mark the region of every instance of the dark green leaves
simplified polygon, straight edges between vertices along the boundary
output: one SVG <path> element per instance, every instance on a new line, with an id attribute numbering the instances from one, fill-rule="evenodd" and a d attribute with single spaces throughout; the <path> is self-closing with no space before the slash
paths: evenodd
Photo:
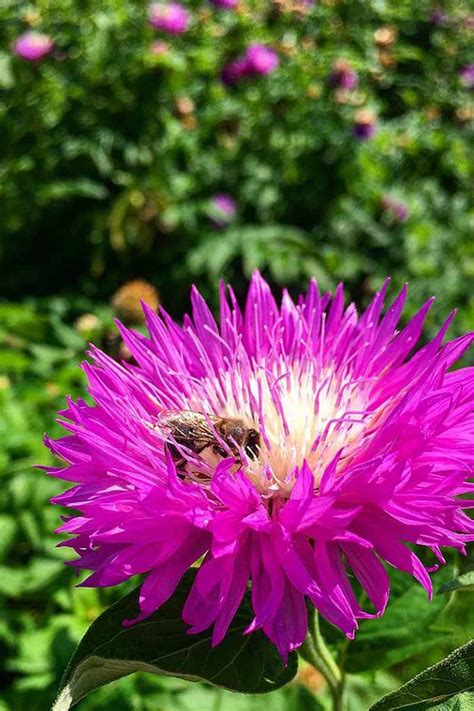
<path id="1" fill-rule="evenodd" d="M 156 613 L 146 620 L 128 628 L 122 627 L 122 620 L 135 617 L 138 609 L 138 588 L 107 610 L 91 625 L 72 658 L 64 677 L 54 711 L 64 711 L 96 688 L 137 671 L 144 671 L 160 675 L 170 675 L 193 681 L 203 681 L 229 690 L 247 693 L 265 693 L 281 687 L 293 678 L 297 669 L 296 655 L 291 655 L 287 667 L 283 666 L 276 649 L 261 632 L 245 637 L 243 632 L 252 617 L 247 598 L 236 615 L 226 638 L 215 650 L 211 648 L 209 632 L 191 636 L 187 634 L 186 627 L 181 619 L 181 611 L 195 573 L 191 570 L 181 582 L 172 598 Z"/>
<path id="2" fill-rule="evenodd" d="M 432 711 L 471 711 L 474 707 L 474 640 L 456 650 L 442 661 L 427 669 L 397 690 L 387 695 L 371 707 L 371 711 L 380 711 L 402 709 L 406 711 L 424 711 L 428 709 Z"/>
<path id="3" fill-rule="evenodd" d="M 474 570 L 462 574 L 458 577 L 442 586 L 439 592 L 464 591 L 470 591 L 474 590 Z"/>
<path id="4" fill-rule="evenodd" d="M 406 575 L 392 571 L 391 577 L 392 585 L 392 596 L 385 614 L 378 620 L 363 621 L 353 643 L 343 643 L 344 666 L 349 673 L 357 673 L 372 670 L 388 668 L 410 657 L 420 654 L 426 654 L 431 649 L 445 642 L 450 631 L 439 625 L 438 619 L 450 599 L 444 595 L 435 594 L 430 604 L 425 590 Z M 453 570 L 447 567 L 438 572 L 433 578 L 435 589 L 451 581 L 453 576 Z"/>

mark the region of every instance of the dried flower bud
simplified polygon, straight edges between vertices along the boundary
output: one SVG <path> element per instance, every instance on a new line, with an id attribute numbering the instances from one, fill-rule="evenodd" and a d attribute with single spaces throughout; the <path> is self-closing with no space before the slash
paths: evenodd
<path id="1" fill-rule="evenodd" d="M 76 331 L 77 331 L 82 335 L 86 336 L 99 329 L 101 324 L 100 320 L 98 318 L 95 314 L 89 313 L 80 315 L 75 322 L 74 326 Z"/>
<path id="2" fill-rule="evenodd" d="M 141 304 L 143 300 L 150 308 L 156 311 L 160 303 L 157 291 L 151 284 L 142 279 L 137 279 L 125 283 L 114 295 L 112 299 L 112 305 L 117 314 L 118 318 L 128 324 L 138 324 L 144 322 L 144 316 Z"/>
<path id="3" fill-rule="evenodd" d="M 194 112 L 195 108 L 194 102 L 190 97 L 186 96 L 181 96 L 176 99 L 175 105 L 177 110 L 180 115 L 185 116 Z"/>
<path id="4" fill-rule="evenodd" d="M 392 26 L 383 26 L 376 30 L 374 34 L 374 40 L 376 44 L 380 47 L 389 47 L 397 40 L 398 36 L 398 31 L 396 27 Z"/>

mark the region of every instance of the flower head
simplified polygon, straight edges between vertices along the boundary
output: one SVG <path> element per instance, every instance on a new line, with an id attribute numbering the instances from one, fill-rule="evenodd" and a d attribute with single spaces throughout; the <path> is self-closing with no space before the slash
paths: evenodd
<path id="1" fill-rule="evenodd" d="M 210 212 L 210 216 L 211 220 L 216 227 L 221 229 L 230 223 L 235 216 L 236 210 L 236 204 L 234 199 L 228 194 L 221 193 L 214 196 L 211 201 Z"/>
<path id="2" fill-rule="evenodd" d="M 149 52 L 152 56 L 159 57 L 167 55 L 169 52 L 170 47 L 167 43 L 161 40 L 156 40 L 151 43 Z"/>
<path id="3" fill-rule="evenodd" d="M 332 86 L 346 90 L 354 90 L 358 84 L 358 76 L 356 71 L 352 67 L 350 63 L 343 60 L 335 62 L 329 76 L 329 81 Z"/>
<path id="4" fill-rule="evenodd" d="M 389 196 L 384 196 L 381 201 L 382 208 L 397 222 L 403 223 L 407 221 L 409 218 L 410 213 L 407 205 L 401 201 L 393 198 Z"/>
<path id="5" fill-rule="evenodd" d="M 353 126 L 353 135 L 356 139 L 364 141 L 370 139 L 375 135 L 376 129 L 376 118 L 374 113 L 365 109 L 361 109 L 356 114 Z"/>
<path id="6" fill-rule="evenodd" d="M 47 35 L 39 32 L 29 31 L 19 36 L 16 41 L 14 47 L 14 53 L 23 59 L 34 62 L 39 61 L 50 53 L 54 46 L 53 40 Z"/>
<path id="7" fill-rule="evenodd" d="M 229 10 L 230 9 L 234 9 L 237 7 L 239 0 L 210 0 L 210 3 L 215 7 L 219 9 Z"/>
<path id="8" fill-rule="evenodd" d="M 463 67 L 459 72 L 460 79 L 463 85 L 470 89 L 474 89 L 474 64 L 468 64 Z"/>
<path id="9" fill-rule="evenodd" d="M 144 322 L 144 315 L 141 302 L 145 302 L 152 309 L 156 311 L 159 306 L 159 298 L 158 293 L 153 285 L 142 279 L 135 279 L 124 284 L 115 292 L 112 298 L 112 305 L 118 317 L 127 324 L 138 324 Z"/>
<path id="10" fill-rule="evenodd" d="M 277 67 L 279 62 L 277 53 L 272 49 L 260 43 L 256 43 L 249 46 L 246 51 L 245 56 L 247 67 L 247 72 L 250 74 L 259 74 L 264 75 L 273 72 Z"/>
<path id="11" fill-rule="evenodd" d="M 430 23 L 436 26 L 440 26 L 446 24 L 449 18 L 445 11 L 440 7 L 433 9 L 429 17 Z"/>
<path id="12" fill-rule="evenodd" d="M 221 642 L 251 580 L 254 617 L 247 631 L 262 629 L 284 657 L 303 642 L 307 629 L 306 601 L 352 639 L 360 619 L 381 616 L 389 598 L 389 579 L 384 563 L 413 575 L 431 595 L 430 572 L 408 544 L 426 547 L 443 564 L 442 546 L 464 551 L 467 542 L 474 540 L 474 523 L 462 510 L 473 504 L 460 496 L 473 491 L 474 457 L 474 368 L 450 370 L 472 342 L 474 334 L 442 344 L 451 316 L 435 338 L 413 354 L 432 300 L 428 301 L 403 329 L 397 328 L 406 296 L 405 287 L 382 316 L 388 281 L 361 315 L 352 304 L 345 308 L 342 286 L 332 295 L 320 295 L 315 281 L 295 303 L 285 290 L 278 305 L 265 281 L 255 273 L 242 312 L 231 289 L 222 285 L 219 324 L 196 289 L 192 293 L 192 313 L 180 326 L 163 310 L 159 315 L 144 305 L 149 336 L 120 326 L 121 333 L 136 362 L 133 366 L 116 362 L 94 347 L 90 354 L 95 362 L 83 364 L 93 404 L 70 401 L 61 415 L 69 436 L 47 443 L 67 464 L 48 473 L 77 484 L 53 501 L 74 510 L 59 530 L 75 536 L 67 542 L 79 556 L 71 565 L 93 571 L 83 586 L 112 586 L 136 574 L 147 574 L 140 592 L 140 612 L 135 621 L 146 618 L 171 596 L 179 580 L 192 563 L 204 556 L 182 612 L 192 634 L 212 627 L 212 645 Z M 362 610 L 351 587 L 350 570 L 365 590 L 373 608 Z"/>
<path id="13" fill-rule="evenodd" d="M 396 27 L 392 26 L 383 26 L 374 31 L 374 40 L 376 44 L 380 47 L 388 47 L 395 43 L 397 39 L 398 35 L 398 31 Z"/>
<path id="14" fill-rule="evenodd" d="M 188 12 L 179 2 L 160 3 L 162 2 L 154 2 L 149 6 L 148 15 L 150 23 L 154 28 L 170 34 L 183 34 L 188 28 L 190 17 Z"/>
<path id="15" fill-rule="evenodd" d="M 226 65 L 222 71 L 221 76 L 222 81 L 228 85 L 232 85 L 246 77 L 269 74 L 277 68 L 279 61 L 277 53 L 272 49 L 262 44 L 256 43 L 249 46 L 241 56 Z"/>
<path id="16" fill-rule="evenodd" d="M 224 66 L 221 73 L 221 81 L 228 86 L 231 86 L 235 84 L 241 79 L 246 76 L 248 68 L 245 57 L 240 57 Z"/>

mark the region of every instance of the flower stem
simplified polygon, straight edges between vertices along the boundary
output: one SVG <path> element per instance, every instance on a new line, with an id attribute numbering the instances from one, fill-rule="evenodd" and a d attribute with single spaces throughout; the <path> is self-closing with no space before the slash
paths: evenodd
<path id="1" fill-rule="evenodd" d="M 308 632 L 305 641 L 299 650 L 300 654 L 304 660 L 313 665 L 324 677 L 327 683 L 332 698 L 333 706 L 333 711 L 344 711 L 345 707 L 344 698 L 344 693 L 345 681 L 343 673 L 336 663 L 323 638 L 320 631 L 318 615 L 315 611 L 310 617 Z"/>

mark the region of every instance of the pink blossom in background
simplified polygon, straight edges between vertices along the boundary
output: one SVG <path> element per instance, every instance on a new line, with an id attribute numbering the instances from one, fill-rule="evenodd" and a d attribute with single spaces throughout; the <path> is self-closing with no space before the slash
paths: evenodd
<path id="1" fill-rule="evenodd" d="M 384 196 L 381 201 L 382 207 L 386 212 L 390 214 L 395 221 L 402 223 L 406 222 L 409 218 L 410 215 L 408 207 L 406 204 L 389 196 Z"/>
<path id="2" fill-rule="evenodd" d="M 354 138 L 363 141 L 369 140 L 376 134 L 376 117 L 374 113 L 365 109 L 361 109 L 356 113 L 352 131 Z"/>
<path id="3" fill-rule="evenodd" d="M 262 44 L 256 43 L 249 46 L 246 51 L 245 57 L 247 68 L 247 72 L 251 74 L 260 74 L 264 75 L 272 72 L 278 67 L 279 61 L 277 53 L 272 49 Z"/>
<path id="4" fill-rule="evenodd" d="M 440 7 L 436 7 L 432 12 L 429 17 L 429 21 L 436 26 L 441 26 L 447 23 L 449 18 L 445 11 Z"/>
<path id="5" fill-rule="evenodd" d="M 230 9 L 234 9 L 237 7 L 239 0 L 210 0 L 210 3 L 215 7 L 219 9 L 229 10 Z"/>
<path id="6" fill-rule="evenodd" d="M 235 84 L 247 75 L 247 63 L 245 58 L 241 57 L 225 65 L 221 73 L 221 79 L 224 84 L 231 86 Z"/>
<path id="7" fill-rule="evenodd" d="M 347 90 L 354 90 L 358 84 L 358 76 L 356 71 L 352 68 L 351 64 L 343 60 L 335 62 L 329 76 L 329 81 L 332 86 Z"/>
<path id="8" fill-rule="evenodd" d="M 307 601 L 352 639 L 361 619 L 382 616 L 389 597 L 388 565 L 412 575 L 432 595 L 431 573 L 411 547 L 427 548 L 440 565 L 444 563 L 442 548 L 453 548 L 464 554 L 466 543 L 474 540 L 474 522 L 463 511 L 474 504 L 460 496 L 473 492 L 474 460 L 474 367 L 451 370 L 474 340 L 474 333 L 443 343 L 454 314 L 449 317 L 435 338 L 414 351 L 433 300 L 429 299 L 404 327 L 399 326 L 407 291 L 403 289 L 383 313 L 388 280 L 362 313 L 352 304 L 345 306 L 342 285 L 333 294 L 320 294 L 315 280 L 295 302 L 285 289 L 279 303 L 259 273 L 253 275 L 244 309 L 239 308 L 233 290 L 221 285 L 218 322 L 196 289 L 191 290 L 192 312 L 180 326 L 164 310 L 158 314 L 144 304 L 149 335 L 118 326 L 135 364 L 119 363 L 93 346 L 90 353 L 94 363 L 84 362 L 91 402 L 69 400 L 61 415 L 67 436 L 45 442 L 66 463 L 47 472 L 76 485 L 52 500 L 72 511 L 57 531 L 73 535 L 67 543 L 78 555 L 71 565 L 92 571 L 83 586 L 113 586 L 138 573 L 147 575 L 141 587 L 139 615 L 127 625 L 146 619 L 172 595 L 181 577 L 194 562 L 204 557 L 182 612 L 191 634 L 212 628 L 212 646 L 223 640 L 250 581 L 254 617 L 246 632 L 262 629 L 284 658 L 303 643 L 307 629 Z M 218 445 L 200 449 L 186 446 L 169 424 L 171 417 L 191 412 L 204 418 Z M 211 418 L 239 418 L 260 437 L 251 448 L 235 439 L 223 440 Z M 369 610 L 362 609 L 351 586 L 355 577 L 368 595 Z"/>
<path id="9" fill-rule="evenodd" d="M 155 29 L 160 30 L 169 34 L 182 34 L 187 30 L 190 20 L 190 15 L 186 9 L 178 2 L 163 3 L 159 2 L 155 2 L 149 6 L 148 15 L 150 23 Z"/>
<path id="10" fill-rule="evenodd" d="M 42 33 L 30 31 L 19 36 L 16 41 L 14 47 L 14 53 L 23 59 L 35 62 L 40 60 L 49 54 L 52 50 L 54 46 L 53 40 L 47 35 Z"/>
<path id="11" fill-rule="evenodd" d="M 235 216 L 236 212 L 236 204 L 234 199 L 230 195 L 223 193 L 214 195 L 211 201 L 211 220 L 217 228 L 221 229 L 229 224 Z"/>
<path id="12" fill-rule="evenodd" d="M 468 64 L 462 68 L 459 72 L 459 74 L 461 81 L 467 88 L 472 89 L 474 88 L 474 64 Z"/>
<path id="13" fill-rule="evenodd" d="M 260 75 L 265 75 L 271 73 L 278 67 L 279 63 L 278 55 L 273 49 L 261 44 L 253 44 L 246 49 L 245 53 L 225 66 L 221 73 L 221 78 L 224 83 L 228 85 L 232 85 L 245 78 Z"/>
<path id="14" fill-rule="evenodd" d="M 162 56 L 168 54 L 169 50 L 169 46 L 165 41 L 158 40 L 151 43 L 150 48 L 150 53 L 155 56 Z"/>

